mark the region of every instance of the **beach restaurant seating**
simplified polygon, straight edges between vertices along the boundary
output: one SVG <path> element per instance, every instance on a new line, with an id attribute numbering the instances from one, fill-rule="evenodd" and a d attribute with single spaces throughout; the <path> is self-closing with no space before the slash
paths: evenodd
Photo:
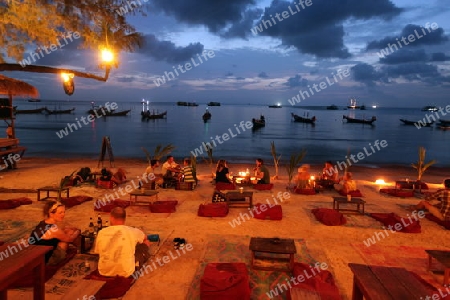
<path id="1" fill-rule="evenodd" d="M 234 190 L 236 189 L 236 185 L 233 183 L 217 182 L 215 188 L 215 189 L 220 191 L 221 190 Z"/>
<path id="2" fill-rule="evenodd" d="M 293 191 L 293 192 L 297 194 L 308 195 L 314 195 L 316 194 L 316 190 L 312 188 L 299 188 L 295 187 Z"/>
<path id="3" fill-rule="evenodd" d="M 269 184 L 255 184 L 253 185 L 253 189 L 260 190 L 272 190 L 273 186 L 273 184 L 271 183 Z"/>

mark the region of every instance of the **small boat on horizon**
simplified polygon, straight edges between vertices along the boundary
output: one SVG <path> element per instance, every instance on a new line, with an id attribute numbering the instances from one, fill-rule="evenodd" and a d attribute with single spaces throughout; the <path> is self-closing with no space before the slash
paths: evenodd
<path id="1" fill-rule="evenodd" d="M 350 98 L 350 105 L 347 106 L 347 108 L 352 109 L 360 109 L 360 106 L 357 105 L 357 102 L 355 98 Z"/>
<path id="2" fill-rule="evenodd" d="M 427 111 L 434 112 L 439 110 L 440 109 L 435 106 L 429 105 L 430 106 L 425 106 L 420 110 L 423 111 Z"/>
<path id="3" fill-rule="evenodd" d="M 198 106 L 198 104 L 194 102 L 188 102 L 182 101 L 178 101 L 177 104 L 177 106 Z"/>
<path id="4" fill-rule="evenodd" d="M 35 99 L 31 98 L 26 101 L 30 102 L 41 102 L 41 99 Z"/>
<path id="5" fill-rule="evenodd" d="M 210 101 L 212 102 L 208 102 L 207 105 L 210 106 L 221 106 L 221 103 L 220 102 L 216 102 Z"/>
<path id="6" fill-rule="evenodd" d="M 256 129 L 258 128 L 265 127 L 265 118 L 262 114 L 259 119 L 257 119 L 253 118 L 252 121 L 253 125 L 252 129 Z"/>
<path id="7" fill-rule="evenodd" d="M 294 118 L 294 122 L 297 122 L 310 124 L 315 125 L 316 117 L 314 116 L 311 118 L 307 117 L 309 116 L 303 117 L 302 117 L 293 113 L 291 113 L 292 117 Z"/>
<path id="8" fill-rule="evenodd" d="M 331 105 L 326 107 L 327 110 L 339 110 L 339 107 L 333 104 Z"/>
<path id="9" fill-rule="evenodd" d="M 141 112 L 142 120 L 148 120 L 146 121 L 153 119 L 162 119 L 166 118 L 167 114 L 167 111 L 160 113 L 154 112 L 156 111 L 150 112 L 150 110 L 148 110 L 144 112 L 144 111 Z"/>
<path id="10" fill-rule="evenodd" d="M 42 108 L 32 109 L 22 110 L 16 109 L 14 110 L 14 114 L 40 114 L 47 108 L 45 107 L 40 107 Z"/>
<path id="11" fill-rule="evenodd" d="M 203 121 L 206 122 L 211 119 L 211 115 L 212 116 L 210 112 L 207 110 L 206 110 L 202 117 Z"/>
<path id="12" fill-rule="evenodd" d="M 373 125 L 372 123 L 376 121 L 377 120 L 375 116 L 371 116 L 373 117 L 370 119 L 362 119 L 354 118 L 347 116 L 343 115 L 343 119 L 347 120 L 347 123 L 358 123 L 362 124 Z"/>
<path id="13" fill-rule="evenodd" d="M 279 103 L 276 104 L 268 105 L 269 108 L 282 108 L 282 105 Z"/>
<path id="14" fill-rule="evenodd" d="M 75 107 L 68 109 L 63 110 L 59 110 L 55 109 L 56 110 L 49 110 L 46 106 L 44 110 L 47 114 L 51 115 L 49 114 L 71 114 L 75 109 Z"/>

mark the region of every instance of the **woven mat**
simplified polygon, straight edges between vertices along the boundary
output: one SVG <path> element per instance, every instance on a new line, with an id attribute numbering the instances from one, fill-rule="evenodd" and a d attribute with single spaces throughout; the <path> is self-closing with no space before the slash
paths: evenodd
<path id="1" fill-rule="evenodd" d="M 14 242 L 19 240 L 23 238 L 27 239 L 33 229 L 39 222 L 30 221 L 8 220 L 0 220 L 0 241 L 7 242 Z"/>
<path id="2" fill-rule="evenodd" d="M 253 270 L 251 266 L 251 251 L 249 250 L 250 236 L 220 235 L 211 235 L 206 246 L 204 256 L 195 274 L 186 298 L 188 300 L 200 299 L 200 280 L 203 275 L 206 264 L 214 262 L 242 262 L 246 263 L 249 274 L 249 279 L 251 291 L 251 299 L 268 299 L 267 292 L 274 289 L 279 283 L 285 283 L 293 274 L 281 271 L 271 271 Z M 295 255 L 295 261 L 310 264 L 317 262 L 312 256 L 306 245 L 305 240 L 296 238 L 295 243 L 297 251 Z M 282 293 L 277 299 L 286 299 L 286 293 Z"/>

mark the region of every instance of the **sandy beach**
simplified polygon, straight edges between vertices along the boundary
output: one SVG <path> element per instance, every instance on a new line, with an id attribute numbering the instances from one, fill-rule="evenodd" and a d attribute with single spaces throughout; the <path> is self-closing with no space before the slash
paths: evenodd
<path id="1" fill-rule="evenodd" d="M 181 191 L 170 189 L 159 189 L 158 200 L 175 199 L 179 201 L 176 212 L 166 216 L 151 213 L 146 207 L 141 207 L 137 210 L 128 210 L 127 224 L 131 226 L 143 227 L 147 234 L 159 233 L 163 242 L 170 242 L 176 237 L 183 237 L 192 245 L 191 249 L 176 259 L 139 278 L 122 299 L 138 299 L 146 295 L 154 299 L 186 299 L 190 287 L 197 269 L 204 256 L 208 242 L 214 236 L 269 237 L 304 239 L 308 249 L 317 261 L 325 262 L 333 274 L 343 299 L 351 299 L 353 274 L 346 264 L 351 263 L 366 263 L 364 258 L 355 248 L 354 244 L 362 244 L 376 232 L 382 230 L 380 222 L 378 226 L 341 226 L 329 227 L 318 222 L 310 212 L 311 208 L 318 207 L 332 208 L 333 197 L 339 195 L 334 191 L 327 191 L 311 196 L 290 193 L 280 203 L 283 210 L 283 220 L 275 221 L 251 219 L 233 228 L 230 222 L 249 210 L 245 208 L 231 208 L 227 218 L 204 218 L 196 216 L 199 204 L 211 202 L 214 186 L 211 182 L 211 168 L 205 164 L 199 164 L 197 172 L 200 183 L 194 191 Z M 97 160 L 77 159 L 49 159 L 24 157 L 19 163 L 18 169 L 1 172 L 0 187 L 8 189 L 36 189 L 40 187 L 59 183 L 61 178 L 82 167 L 90 167 L 92 171 L 99 170 Z M 351 170 L 366 201 L 366 212 L 392 212 L 405 217 L 412 212 L 401 207 L 418 203 L 419 198 L 398 198 L 381 195 L 378 191 L 380 187 L 374 183 L 376 179 L 383 178 L 387 184 L 393 186 L 396 180 L 415 179 L 417 172 L 411 167 L 387 166 L 370 168 L 366 167 L 352 166 Z M 375 246 L 393 250 L 391 254 L 400 257 L 408 254 L 395 250 L 398 246 L 421 247 L 428 249 L 450 249 L 449 232 L 442 227 L 426 219 L 421 219 L 422 233 L 416 234 L 396 233 L 378 241 Z M 0 219 L 5 220 L 12 219 L 39 222 L 42 218 L 41 211 L 42 203 L 36 203 L 36 193 L 1 193 L 2 200 L 25 196 L 30 198 L 35 202 L 31 205 L 21 206 L 12 210 L 0 210 Z M 93 201 L 89 201 L 67 210 L 65 220 L 81 229 L 87 228 L 90 216 L 96 219 L 97 215 L 93 208 Z M 278 179 L 273 180 L 274 188 L 270 191 L 253 191 L 253 203 L 270 201 L 280 193 L 287 192 L 286 188 L 288 177 L 284 165 L 280 166 Z M 113 171 L 120 167 L 126 169 L 128 180 L 136 180 L 137 176 L 141 176 L 147 165 L 145 160 L 116 159 Z M 431 167 L 422 178 L 434 190 L 442 187 L 442 181 L 450 175 L 449 169 Z M 82 185 L 70 189 L 70 196 L 82 195 L 91 196 L 96 200 L 113 190 L 99 189 L 92 185 Z M 234 174 L 254 166 L 230 164 L 229 168 Z M 322 170 L 322 165 L 311 165 L 311 174 L 317 174 Z M 272 176 L 274 171 L 272 162 L 267 162 Z M 436 275 L 436 284 L 443 279 Z M 128 194 L 119 198 L 129 200 Z M 372 219 L 368 216 L 360 216 L 365 220 Z M 103 165 L 109 168 L 109 161 Z M 107 218 L 107 214 L 102 214 L 103 218 Z"/>

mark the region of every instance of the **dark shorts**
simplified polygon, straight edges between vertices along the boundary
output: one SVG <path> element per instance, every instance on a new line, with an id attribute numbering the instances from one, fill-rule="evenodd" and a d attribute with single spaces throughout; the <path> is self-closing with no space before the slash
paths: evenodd
<path id="1" fill-rule="evenodd" d="M 53 252 L 52 255 L 47 263 L 49 265 L 56 265 L 58 264 L 66 258 L 66 250 L 63 249 L 58 246 Z"/>

